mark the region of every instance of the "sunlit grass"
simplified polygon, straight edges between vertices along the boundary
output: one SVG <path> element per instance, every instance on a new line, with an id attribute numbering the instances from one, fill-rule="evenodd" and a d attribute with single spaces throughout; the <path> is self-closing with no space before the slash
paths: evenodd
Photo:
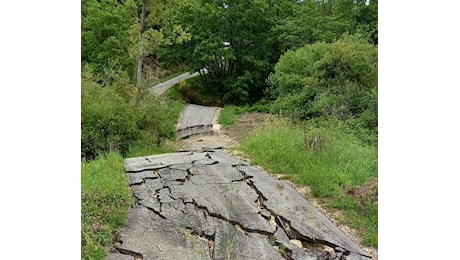
<path id="1" fill-rule="evenodd" d="M 127 211 L 129 207 L 134 201 L 124 173 L 123 159 L 119 153 L 115 152 L 110 152 L 106 155 L 100 155 L 98 158 L 87 163 L 83 162 L 81 165 L 81 190 L 82 194 L 81 199 L 81 253 L 82 259 L 104 259 L 105 253 L 105 247 L 111 244 L 113 236 L 113 232 L 125 224 Z"/>
<path id="2" fill-rule="evenodd" d="M 377 246 L 377 203 L 360 203 L 353 200 L 347 193 L 347 189 L 353 186 L 359 186 L 377 175 L 377 147 L 363 144 L 358 138 L 342 129 L 343 125 L 333 125 L 326 127 L 319 127 L 307 124 L 299 125 L 294 125 L 280 118 L 278 122 L 260 130 L 255 134 L 247 138 L 242 144 L 239 149 L 249 156 L 254 164 L 262 165 L 266 169 L 273 173 L 285 174 L 295 183 L 309 186 L 314 196 L 328 200 L 327 207 L 339 208 L 348 217 L 345 221 L 355 228 L 359 229 L 364 237 L 363 244 Z"/>

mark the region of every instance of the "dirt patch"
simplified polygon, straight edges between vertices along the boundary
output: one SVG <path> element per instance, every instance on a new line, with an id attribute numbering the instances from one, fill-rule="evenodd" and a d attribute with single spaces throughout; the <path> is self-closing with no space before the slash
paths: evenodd
<path id="1" fill-rule="evenodd" d="M 372 178 L 361 186 L 355 186 L 348 188 L 347 193 L 351 196 L 357 201 L 362 204 L 369 200 L 373 203 L 377 203 L 378 201 L 378 179 L 376 178 Z"/>
<path id="2" fill-rule="evenodd" d="M 267 125 L 274 120 L 273 116 L 269 114 L 257 112 L 249 112 L 251 113 L 246 113 L 240 116 L 235 120 L 234 125 L 223 127 L 227 135 L 238 142 L 238 143 L 242 143 L 246 138 L 254 134 L 255 131 L 262 128 Z"/>

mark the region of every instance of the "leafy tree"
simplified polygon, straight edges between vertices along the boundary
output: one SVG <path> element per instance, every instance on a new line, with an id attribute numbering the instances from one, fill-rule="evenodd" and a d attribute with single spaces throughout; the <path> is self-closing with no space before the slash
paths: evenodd
<path id="1" fill-rule="evenodd" d="M 105 85 L 110 85 L 117 76 L 126 72 L 130 82 L 137 78 L 139 88 L 140 79 L 139 72 L 142 72 L 142 62 L 145 57 L 154 54 L 157 50 L 158 45 L 163 42 L 163 35 L 160 30 L 164 12 L 173 6 L 177 0 L 166 1 L 164 0 L 126 0 L 122 1 L 112 0 L 84 0 L 82 3 L 82 67 L 91 66 L 94 72 L 102 76 L 101 81 Z"/>
<path id="2" fill-rule="evenodd" d="M 373 129 L 377 128 L 377 52 L 378 48 L 355 35 L 345 37 L 334 43 L 327 43 L 321 42 L 305 46 L 295 51 L 288 51 L 280 59 L 275 68 L 275 73 L 268 78 L 271 84 L 270 94 L 276 99 L 273 108 L 276 112 L 287 114 L 300 119 L 308 119 L 321 116 L 334 116 L 341 119 L 359 118 L 363 126 Z"/>
<path id="3" fill-rule="evenodd" d="M 82 67 L 86 64 L 91 64 L 96 73 L 103 75 L 103 81 L 110 84 L 116 72 L 120 70 L 128 72 L 131 77 L 134 76 L 135 60 L 130 58 L 129 54 L 132 43 L 132 30 L 136 23 L 135 16 L 137 8 L 134 0 L 119 1 L 115 0 L 82 0 L 81 31 L 81 51 Z"/>
<path id="4" fill-rule="evenodd" d="M 294 7 L 292 15 L 283 20 L 282 19 L 275 29 L 277 31 L 278 39 L 282 44 L 282 51 L 299 48 L 307 44 L 312 44 L 321 41 L 330 43 L 334 42 L 345 34 L 350 34 L 359 33 L 367 38 L 370 43 L 377 44 L 377 0 L 372 0 L 368 3 L 364 0 L 307 0 L 297 3 Z"/>
<path id="5" fill-rule="evenodd" d="M 218 86 L 226 102 L 239 103 L 251 102 L 258 99 L 263 95 L 263 91 L 266 87 L 265 80 L 271 71 L 279 56 L 279 46 L 272 29 L 279 19 L 286 17 L 294 1 L 253 0 L 235 0 L 223 1 L 198 0 L 194 1 L 184 1 L 168 14 L 163 31 L 167 39 L 160 57 L 168 58 L 172 61 L 183 61 L 196 71 L 204 67 L 207 71 L 209 76 L 202 75 L 204 85 L 212 84 Z"/>

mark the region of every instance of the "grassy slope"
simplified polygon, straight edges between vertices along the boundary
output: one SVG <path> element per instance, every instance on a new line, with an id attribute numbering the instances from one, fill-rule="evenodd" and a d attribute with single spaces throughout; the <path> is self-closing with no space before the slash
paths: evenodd
<path id="1" fill-rule="evenodd" d="M 124 173 L 123 159 L 119 153 L 115 152 L 110 152 L 106 155 L 100 156 L 96 159 L 88 163 L 81 163 L 81 189 L 82 193 L 81 202 L 82 225 L 81 229 L 82 243 L 81 255 L 82 259 L 104 259 L 105 253 L 105 247 L 111 244 L 112 240 L 112 233 L 126 223 L 125 219 L 128 208 L 134 201 Z"/>
<path id="2" fill-rule="evenodd" d="M 260 131 L 255 135 L 248 138 L 239 148 L 252 159 L 253 163 L 258 164 L 273 173 L 287 174 L 294 183 L 310 186 L 314 196 L 325 199 L 326 206 L 339 209 L 343 212 L 345 217 L 343 221 L 361 231 L 363 238 L 362 244 L 377 247 L 378 242 L 377 237 L 377 203 L 369 201 L 360 202 L 346 193 L 349 188 L 361 185 L 373 178 L 377 178 L 377 147 L 364 144 L 351 134 L 347 134 L 340 126 L 335 126 L 319 128 L 308 126 L 295 126 L 283 120 L 279 120 L 276 124 Z"/>
<path id="3" fill-rule="evenodd" d="M 242 114 L 247 112 L 251 112 L 255 111 L 260 112 L 268 112 L 269 109 L 267 105 L 259 104 L 252 104 L 254 105 L 239 106 L 229 105 L 224 107 L 221 111 L 218 121 L 219 124 L 226 126 L 233 125 L 234 122 L 237 117 Z"/>

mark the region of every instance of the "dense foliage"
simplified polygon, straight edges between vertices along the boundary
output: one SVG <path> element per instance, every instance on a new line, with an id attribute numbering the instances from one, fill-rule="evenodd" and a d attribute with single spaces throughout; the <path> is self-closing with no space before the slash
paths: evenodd
<path id="1" fill-rule="evenodd" d="M 282 53 L 287 50 L 302 47 L 306 44 L 311 44 L 319 41 L 334 42 L 345 34 L 360 33 L 369 43 L 377 43 L 377 1 L 372 1 L 367 5 L 363 1 L 347 0 L 325 1 L 254 0 L 246 1 L 239 0 L 221 1 L 196 0 L 182 2 L 165 15 L 164 26 L 162 31 L 165 36 L 165 44 L 160 47 L 159 56 L 168 61 L 183 61 L 196 71 L 205 68 L 208 74 L 202 73 L 201 77 L 204 85 L 218 85 L 225 102 L 239 104 L 257 101 L 264 96 L 264 91 L 267 87 L 266 80 Z"/>
<path id="2" fill-rule="evenodd" d="M 278 20 L 273 4 L 278 1 L 247 0 L 215 1 L 200 0 L 196 1 L 185 1 L 172 10 L 168 15 L 163 31 L 168 40 L 160 55 L 167 60 L 182 60 L 194 70 L 206 69 L 209 77 L 201 76 L 205 85 L 213 84 L 218 85 L 223 97 L 224 101 L 234 103 L 242 103 L 256 100 L 262 96 L 265 86 L 265 80 L 279 56 L 276 44 L 271 29 Z"/>
<path id="3" fill-rule="evenodd" d="M 82 101 L 81 124 L 82 133 L 81 142 L 81 155 L 87 159 L 94 158 L 99 154 L 113 150 L 119 151 L 122 155 L 126 155 L 135 144 L 139 144 L 142 139 L 142 146 L 148 146 L 157 147 L 162 144 L 162 140 L 167 138 L 172 139 L 175 137 L 175 127 L 176 121 L 181 110 L 184 106 L 183 102 L 164 99 L 159 99 L 151 94 L 145 94 L 141 102 L 137 106 L 134 102 L 134 97 L 135 91 L 134 87 L 103 88 L 99 84 L 84 79 L 82 82 Z"/>
<path id="4" fill-rule="evenodd" d="M 81 54 L 82 66 L 90 64 L 101 77 L 102 82 L 110 84 L 116 72 L 121 70 L 127 73 L 130 77 L 134 77 L 135 71 L 135 62 L 133 50 L 133 45 L 135 46 L 138 27 L 137 16 L 137 3 L 133 0 L 121 1 L 113 0 L 82 0 L 81 20 Z"/>
<path id="5" fill-rule="evenodd" d="M 275 28 L 281 45 L 283 50 L 302 48 L 306 44 L 311 44 L 322 41 L 330 43 L 339 39 L 342 35 L 359 33 L 365 37 L 369 43 L 377 44 L 378 40 L 377 15 L 378 0 L 365 1 L 349 0 L 320 0 L 304 0 L 294 5 L 293 14 L 280 22 Z"/>
<path id="6" fill-rule="evenodd" d="M 148 93 L 146 83 L 140 88 L 141 100 L 134 104 L 137 90 L 134 86 L 137 60 L 153 54 L 163 38 L 159 28 L 166 10 L 174 5 L 175 1 L 168 1 L 152 0 L 148 1 L 130 0 L 83 0 L 82 5 L 81 40 L 82 58 L 82 74 L 81 95 L 82 109 L 81 118 L 82 138 L 81 155 L 87 159 L 93 159 L 100 153 L 116 150 L 125 156 L 132 150 L 133 146 L 156 147 L 160 146 L 163 138 L 173 138 L 175 121 L 184 103 L 158 98 Z M 140 29 L 141 11 L 145 3 L 146 12 L 144 23 L 144 28 Z M 144 36 L 142 40 L 143 54 L 139 56 L 140 35 L 141 29 Z M 141 75 L 140 81 L 146 81 L 146 75 Z"/>
<path id="7" fill-rule="evenodd" d="M 349 36 L 334 43 L 327 43 L 321 42 L 306 46 L 294 51 L 288 51 L 280 59 L 275 68 L 275 73 L 270 76 L 271 90 L 271 95 L 276 98 L 273 107 L 274 111 L 300 119 L 309 119 L 324 116 L 333 116 L 342 120 L 353 119 L 358 119 L 361 126 L 370 129 L 377 130 L 377 87 L 378 83 L 377 76 L 377 47 L 364 41 L 356 36 Z"/>

